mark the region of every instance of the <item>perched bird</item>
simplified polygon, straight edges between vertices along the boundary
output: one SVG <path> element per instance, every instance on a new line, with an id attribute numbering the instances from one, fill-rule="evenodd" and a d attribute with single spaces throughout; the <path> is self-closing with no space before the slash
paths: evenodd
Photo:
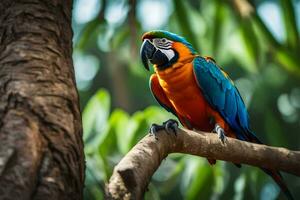
<path id="1" fill-rule="evenodd" d="M 255 143 L 261 143 L 254 133 L 250 130 L 248 113 L 244 103 L 238 90 L 226 72 L 216 64 L 213 58 L 199 56 L 196 51 L 189 42 L 182 37 L 170 32 L 159 30 L 147 32 L 143 36 L 143 42 L 140 53 L 144 67 L 149 71 L 149 60 L 153 65 L 155 73 L 150 77 L 150 88 L 153 95 L 160 105 L 177 117 L 183 126 L 191 130 L 212 131 L 216 132 L 223 143 L 227 137 L 226 136 Z M 282 178 L 279 172 L 271 169 L 261 168 L 275 180 L 289 200 L 293 198 Z M 171 119 L 165 122 L 161 125 L 153 124 L 149 131 L 154 134 L 161 129 L 165 129 L 169 132 L 175 132 L 178 125 L 177 121 Z M 215 164 L 216 160 L 208 160 L 211 164 Z"/>

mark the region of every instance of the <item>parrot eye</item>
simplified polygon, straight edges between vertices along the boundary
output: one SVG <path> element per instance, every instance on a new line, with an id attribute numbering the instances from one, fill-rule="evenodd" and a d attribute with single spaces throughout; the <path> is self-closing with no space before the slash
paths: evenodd
<path id="1" fill-rule="evenodd" d="M 154 45 L 158 48 L 165 49 L 170 49 L 172 46 L 172 41 L 169 40 L 165 38 L 154 38 L 153 41 Z"/>

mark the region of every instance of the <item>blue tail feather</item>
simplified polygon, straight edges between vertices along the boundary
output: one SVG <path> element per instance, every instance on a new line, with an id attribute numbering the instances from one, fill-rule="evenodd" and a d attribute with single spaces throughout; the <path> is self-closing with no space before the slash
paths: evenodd
<path id="1" fill-rule="evenodd" d="M 272 178 L 278 185 L 281 189 L 281 190 L 286 196 L 288 200 L 294 200 L 293 196 L 292 195 L 282 177 L 279 171 L 273 170 L 271 169 L 261 168 L 265 173 L 272 177 Z M 256 136 L 252 131 L 248 130 L 246 134 L 247 136 L 247 140 L 250 142 L 259 144 L 263 144 Z"/>

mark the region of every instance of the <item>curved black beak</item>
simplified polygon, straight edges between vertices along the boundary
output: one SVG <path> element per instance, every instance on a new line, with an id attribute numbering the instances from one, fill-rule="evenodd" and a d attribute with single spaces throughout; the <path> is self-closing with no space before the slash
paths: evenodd
<path id="1" fill-rule="evenodd" d="M 148 61 L 149 61 L 153 64 L 156 64 L 159 69 L 164 69 L 169 64 L 169 60 L 167 56 L 159 49 L 154 46 L 149 39 L 145 39 L 141 47 L 140 53 L 143 64 L 145 68 L 149 71 L 149 65 Z"/>
<path id="2" fill-rule="evenodd" d="M 155 46 L 148 40 L 150 39 L 145 39 L 141 47 L 140 53 L 142 61 L 143 64 L 145 68 L 149 71 L 149 65 L 148 60 L 151 60 L 153 55 L 156 50 Z"/>

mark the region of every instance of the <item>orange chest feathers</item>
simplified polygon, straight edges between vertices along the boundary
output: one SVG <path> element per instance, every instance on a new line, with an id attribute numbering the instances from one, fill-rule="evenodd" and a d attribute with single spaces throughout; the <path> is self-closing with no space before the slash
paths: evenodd
<path id="1" fill-rule="evenodd" d="M 180 120 L 196 129 L 206 131 L 212 131 L 213 127 L 210 122 L 212 116 L 215 114 L 213 110 L 205 99 L 199 87 L 196 82 L 193 72 L 193 67 L 192 63 L 188 63 L 180 67 L 175 67 L 169 68 L 163 71 L 155 70 L 158 77 L 159 83 L 172 106 Z"/>

